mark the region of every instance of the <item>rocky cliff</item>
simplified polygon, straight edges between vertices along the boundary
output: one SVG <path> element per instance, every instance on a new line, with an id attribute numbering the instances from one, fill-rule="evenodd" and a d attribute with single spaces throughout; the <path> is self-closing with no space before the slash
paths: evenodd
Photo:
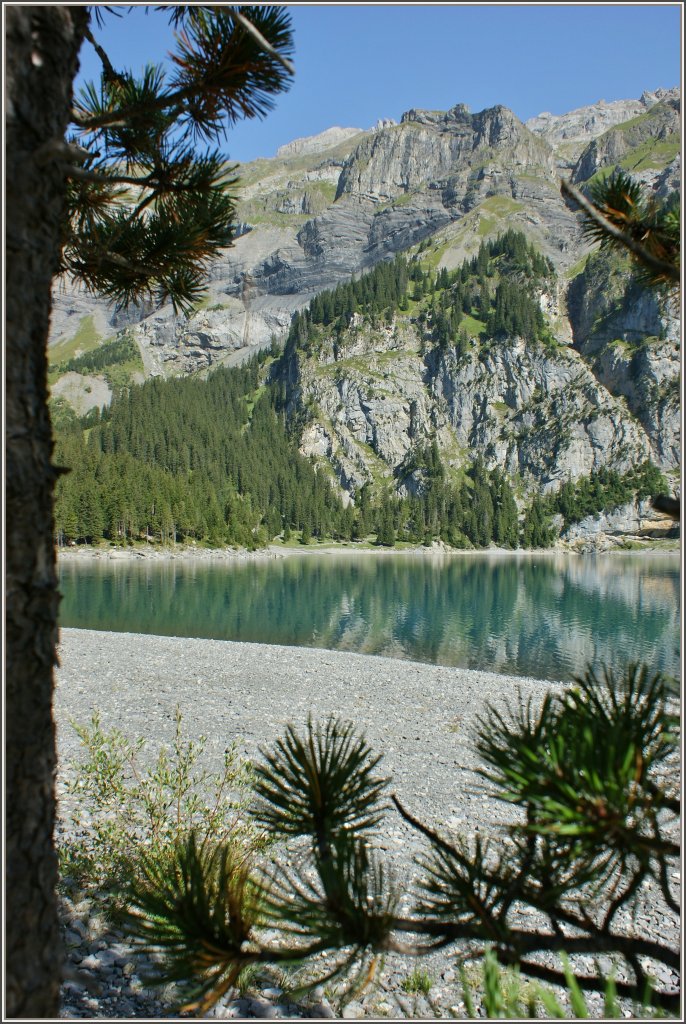
<path id="1" fill-rule="evenodd" d="M 567 479 L 573 480 L 606 466 L 622 473 L 648 458 L 667 469 L 678 467 L 679 429 L 678 404 L 672 418 L 646 414 L 644 423 L 631 411 L 627 395 L 604 384 L 580 352 L 570 345 L 534 346 L 522 337 L 510 337 L 490 346 L 475 346 L 465 357 L 454 349 L 426 348 L 418 325 L 400 314 L 391 325 L 374 328 L 358 317 L 337 341 L 336 354 L 326 350 L 316 357 L 297 355 L 289 373 L 291 405 L 307 410 L 309 419 L 302 433 L 302 451 L 331 465 L 342 488 L 353 495 L 365 481 L 380 485 L 385 481 L 403 494 L 421 488 L 421 480 L 402 471 L 412 453 L 436 437 L 445 466 L 459 471 L 477 450 L 491 467 L 500 465 L 525 493 L 555 491 Z"/>
<path id="2" fill-rule="evenodd" d="M 661 101 L 669 102 L 679 98 L 678 89 L 660 89 L 654 92 L 644 92 L 638 100 L 621 100 L 608 103 L 601 99 L 595 104 L 583 107 L 562 115 L 554 115 L 546 111 L 528 120 L 525 125 L 532 133 L 543 138 L 552 146 L 561 166 L 572 167 L 585 147 L 615 127 L 628 122 L 643 115 Z"/>
<path id="3" fill-rule="evenodd" d="M 446 459 L 457 467 L 474 448 L 507 470 L 524 488 L 548 490 L 606 464 L 621 469 L 647 456 L 668 471 L 679 465 L 679 326 L 676 311 L 635 286 L 626 267 L 590 253 L 574 213 L 559 195 L 561 173 L 581 185 L 619 165 L 663 195 L 680 182 L 680 103 L 678 90 L 662 91 L 633 100 L 582 108 L 560 117 L 545 113 L 523 124 L 503 105 L 473 114 L 461 103 L 446 112 L 410 109 L 398 123 L 381 122 L 368 131 L 338 128 L 283 146 L 276 157 L 240 167 L 239 229 L 234 245 L 213 268 L 207 298 L 190 318 L 174 317 L 168 307 L 139 309 L 118 317 L 106 304 L 66 289 L 56 294 L 51 343 L 53 365 L 127 328 L 140 349 L 145 375 L 187 374 L 234 362 L 286 335 L 293 315 L 317 295 L 402 252 L 435 269 L 455 267 L 509 227 L 522 232 L 552 264 L 556 276 L 537 297 L 555 344 L 546 349 L 518 336 L 460 359 L 450 350 L 427 350 L 421 329 L 406 315 L 379 327 L 357 317 L 341 340 L 336 359 L 330 353 L 299 362 L 290 401 L 314 410 L 302 436 L 303 450 L 328 462 L 341 486 L 352 494 L 363 480 L 391 478 L 402 491 L 421 485 L 401 468 L 419 439 L 437 436 Z"/>
<path id="4" fill-rule="evenodd" d="M 653 183 L 660 179 L 664 190 L 679 182 L 679 96 L 673 90 L 644 95 L 640 100 L 594 105 L 559 117 L 543 114 L 524 125 L 502 105 L 474 114 L 460 103 L 447 112 L 409 110 L 399 124 L 381 122 L 369 131 L 338 127 L 281 148 L 276 157 L 241 166 L 236 243 L 214 267 L 207 298 L 191 319 L 174 318 L 168 308 L 140 308 L 118 316 L 104 303 L 64 287 L 56 290 L 51 337 L 56 363 L 89 317 L 94 339 L 105 340 L 128 324 L 140 324 L 137 334 L 148 374 L 188 373 L 235 360 L 285 334 L 293 312 L 304 307 L 313 295 L 423 240 L 431 239 L 447 266 L 474 251 L 482 237 L 490 237 L 512 223 L 522 228 L 565 274 L 585 252 L 575 218 L 559 195 L 558 176 L 566 167 L 577 183 L 618 162 Z M 572 162 L 569 146 L 576 146 Z"/>

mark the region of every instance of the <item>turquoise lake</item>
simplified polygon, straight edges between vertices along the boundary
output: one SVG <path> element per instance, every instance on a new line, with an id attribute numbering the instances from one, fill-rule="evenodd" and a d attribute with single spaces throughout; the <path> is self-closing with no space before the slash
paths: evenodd
<path id="1" fill-rule="evenodd" d="M 680 674 L 680 567 L 678 554 L 571 555 L 552 553 L 542 555 L 420 557 L 416 555 L 310 555 L 226 562 L 154 561 L 67 562 L 60 564 L 60 625 L 68 627 L 327 648 L 548 679 L 568 680 L 590 663 L 618 668 L 635 659 L 678 678 Z"/>

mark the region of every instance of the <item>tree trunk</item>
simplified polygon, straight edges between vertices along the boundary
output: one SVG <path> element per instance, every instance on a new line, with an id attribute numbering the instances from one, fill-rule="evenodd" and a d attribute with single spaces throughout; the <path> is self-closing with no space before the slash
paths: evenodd
<path id="1" fill-rule="evenodd" d="M 5 1012 L 9 1018 L 57 1017 L 62 962 L 55 895 L 57 864 L 53 842 L 55 747 L 52 701 L 58 602 L 53 534 L 52 496 L 55 472 L 50 463 L 52 444 L 47 401 L 47 343 L 51 298 L 51 280 L 57 266 L 65 181 L 55 159 L 44 162 L 36 152 L 47 143 L 63 139 L 68 121 L 77 56 L 89 16 L 85 7 L 5 5 L 4 10 L 6 54 L 6 644 L 6 789 Z"/>

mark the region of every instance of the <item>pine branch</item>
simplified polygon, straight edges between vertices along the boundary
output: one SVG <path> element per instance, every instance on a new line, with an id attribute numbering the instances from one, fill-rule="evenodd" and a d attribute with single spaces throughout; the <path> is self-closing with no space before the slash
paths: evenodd
<path id="1" fill-rule="evenodd" d="M 424 835 L 437 847 L 450 856 L 459 856 L 459 851 L 449 843 L 444 840 L 440 835 L 417 819 L 407 810 L 402 805 L 396 794 L 391 794 L 391 798 L 397 809 L 401 815 L 411 826 Z"/>
<path id="2" fill-rule="evenodd" d="M 501 954 L 504 962 L 516 964 L 522 973 L 527 976 L 567 989 L 567 976 L 562 972 L 544 965 L 524 960 L 517 960 Z M 651 990 L 651 1005 L 671 1012 L 678 1011 L 680 1007 L 681 996 L 679 992 L 674 993 Z M 632 1000 L 641 1000 L 644 994 L 644 990 L 639 982 L 634 985 L 628 982 L 614 981 L 617 995 Z M 579 987 L 586 991 L 605 992 L 607 984 L 606 978 L 597 976 L 575 975 Z"/>
<path id="3" fill-rule="evenodd" d="M 85 131 L 93 131 L 100 128 L 126 127 L 133 115 L 138 118 L 142 115 L 149 114 L 177 107 L 183 110 L 184 102 L 208 90 L 200 83 L 194 87 L 189 86 L 170 93 L 162 94 L 143 103 L 136 103 L 90 117 L 83 117 L 75 108 L 71 114 L 71 122 Z"/>
<path id="4" fill-rule="evenodd" d="M 595 933 L 591 935 L 579 936 L 561 935 L 549 935 L 517 929 L 513 929 L 508 935 L 507 945 L 520 956 L 536 952 L 565 952 L 569 954 L 618 953 L 626 959 L 634 955 L 648 957 L 662 963 L 676 971 L 680 970 L 680 951 L 668 948 L 657 941 L 644 938 L 614 934 Z"/>
<path id="5" fill-rule="evenodd" d="M 77 161 L 81 163 L 92 158 L 92 154 L 89 150 L 74 143 L 61 139 L 53 139 L 39 147 L 34 153 L 33 158 L 37 165 L 42 166 L 56 160 Z"/>
<path id="6" fill-rule="evenodd" d="M 262 50 L 275 58 L 286 70 L 291 75 L 295 75 L 295 68 L 291 61 L 281 55 L 264 37 L 247 18 L 242 15 L 239 10 L 234 10 L 233 16 L 253 38 Z"/>
<path id="7" fill-rule="evenodd" d="M 136 275 L 144 276 L 148 276 L 155 273 L 154 268 L 139 264 L 135 264 L 118 254 L 110 251 L 105 251 L 100 254 L 102 261 L 110 263 L 115 266 L 128 271 Z"/>
<path id="8" fill-rule="evenodd" d="M 523 892 L 536 856 L 537 839 L 535 835 L 529 834 L 526 839 L 527 845 L 526 853 L 516 874 L 507 888 L 504 892 L 500 912 L 501 919 L 505 919 L 513 903 Z"/>
<path id="9" fill-rule="evenodd" d="M 103 64 L 105 77 L 110 81 L 123 82 L 124 77 L 115 70 L 107 54 L 93 36 L 89 26 L 85 31 L 85 37 L 92 45 Z"/>
<path id="10" fill-rule="evenodd" d="M 665 901 L 672 912 L 678 915 L 680 914 L 680 906 L 674 898 L 672 894 L 667 872 L 668 870 L 666 861 L 662 860 L 660 867 L 660 885 Z"/>
<path id="11" fill-rule="evenodd" d="M 63 165 L 65 175 L 75 180 L 105 185 L 126 184 L 142 188 L 149 184 L 150 178 L 137 178 L 123 175 L 109 174 L 105 175 L 92 170 L 77 167 L 71 164 Z"/>
<path id="12" fill-rule="evenodd" d="M 281 91 L 287 84 L 264 71 L 260 82 L 259 67 L 254 59 L 250 69 L 250 55 L 241 56 L 238 65 L 225 53 L 213 54 L 214 63 L 207 64 L 207 55 L 201 49 L 200 76 L 194 80 L 188 73 L 176 81 L 180 88 L 94 115 L 86 116 L 77 109 L 72 110 L 71 122 L 84 131 L 126 126 L 130 118 L 167 111 L 176 119 L 181 115 L 187 115 L 195 124 L 195 129 L 210 135 L 220 112 L 235 120 L 232 104 L 237 100 L 243 117 L 252 117 L 264 114 L 269 105 L 266 100 L 259 102 L 256 97 L 261 87 L 265 92 Z M 231 19 L 243 29 L 262 52 L 282 66 L 289 76 L 296 74 L 292 62 L 283 56 L 237 8 L 210 8 L 218 19 Z M 182 54 L 173 58 L 182 68 L 187 57 L 193 52 L 190 42 L 182 35 Z M 115 73 L 115 77 L 108 79 L 125 85 L 127 79 Z M 201 18 L 202 10 L 198 8 L 199 13 L 196 17 L 197 27 L 207 21 Z M 199 101 L 205 101 L 205 110 L 199 111 L 194 108 Z M 257 12 L 263 10 L 268 14 L 270 8 L 253 8 Z M 216 22 L 214 26 L 216 34 L 222 31 Z M 208 35 L 201 41 L 206 44 L 212 37 Z M 213 40 L 216 44 L 221 35 L 215 35 Z M 259 77 L 254 78 L 256 68 Z"/>
<path id="13" fill-rule="evenodd" d="M 641 263 L 654 272 L 676 283 L 680 283 L 680 273 L 679 268 L 654 256 L 647 248 L 624 231 L 612 223 L 573 186 L 568 181 L 561 179 L 561 192 L 576 203 L 590 220 L 607 236 L 611 238 L 620 245 L 628 249 Z"/>

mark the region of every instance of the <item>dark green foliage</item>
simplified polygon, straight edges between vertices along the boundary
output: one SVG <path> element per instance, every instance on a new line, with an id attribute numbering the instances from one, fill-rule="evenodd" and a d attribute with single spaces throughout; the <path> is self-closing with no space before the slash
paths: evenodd
<path id="1" fill-rule="evenodd" d="M 292 726 L 288 727 L 284 738 L 276 742 L 274 754 L 262 750 L 263 762 L 255 768 L 255 792 L 258 800 L 254 812 L 257 821 L 279 835 L 312 835 L 319 845 L 348 830 L 355 833 L 374 827 L 382 817 L 382 808 L 379 800 L 388 780 L 374 774 L 381 756 L 373 757 L 364 739 L 355 735 L 351 724 L 332 718 L 323 727 L 315 727 L 310 718 L 305 738 L 301 737 Z"/>
<path id="2" fill-rule="evenodd" d="M 416 260 L 409 263 L 405 257 L 382 263 L 358 279 L 316 296 L 306 310 L 295 315 L 286 344 L 284 363 L 297 349 L 309 355 L 330 343 L 337 359 L 340 336 L 350 325 L 354 312 L 364 314 L 374 326 L 380 315 L 390 324 L 394 313 L 407 309 L 408 289 L 414 301 L 421 302 L 428 297 L 417 319 L 428 326 L 432 343 L 442 349 L 455 348 L 459 359 L 465 359 L 469 349 L 468 335 L 459 329 L 465 314 L 474 315 L 486 324 L 488 338 L 520 335 L 533 343 L 551 341 L 538 301 L 541 290 L 554 276 L 553 265 L 530 245 L 522 233 L 509 230 L 496 240 L 482 244 L 477 255 L 453 272 L 442 267 L 434 279 Z"/>
<path id="3" fill-rule="evenodd" d="M 399 894 L 392 877 L 378 860 L 367 851 L 363 841 L 347 832 L 328 837 L 324 845 L 314 844 L 296 867 L 275 866 L 267 876 L 268 890 L 264 898 L 265 923 L 275 929 L 289 944 L 277 951 L 277 958 L 283 957 L 303 959 L 315 953 L 333 949 L 343 952 L 335 957 L 330 972 L 318 979 L 320 983 L 356 972 L 349 993 L 366 986 L 374 970 L 378 953 L 388 940 L 396 917 Z M 265 960 L 275 959 L 271 951 L 265 951 Z"/>
<path id="4" fill-rule="evenodd" d="M 440 539 L 453 547 L 549 547 L 556 539 L 550 517 L 560 512 L 565 526 L 630 501 L 668 492 L 667 480 L 649 461 L 623 475 L 604 469 L 563 485 L 555 495 L 534 498 L 520 519 L 511 485 L 500 469 L 488 471 L 478 458 L 459 483 L 447 478 L 436 442 L 415 448 L 397 471 L 399 485 L 414 477 L 416 494 L 401 499 L 384 492 L 374 499 L 370 485 L 359 490 L 355 505 L 345 508 L 326 477 L 298 453 L 296 440 L 283 419 L 278 383 L 265 388 L 259 359 L 244 367 L 214 371 L 205 382 L 198 379 L 152 380 L 115 397 L 109 409 L 94 410 L 80 421 L 58 405 L 56 463 L 72 470 L 58 479 L 55 518 L 58 541 L 137 540 L 144 536 L 165 543 L 203 539 L 216 546 L 228 543 L 250 548 L 263 545 L 283 532 L 298 533 L 303 544 L 322 539 L 359 540 L 374 534 L 378 545 L 391 547 L 398 542 L 427 543 Z"/>
<path id="5" fill-rule="evenodd" d="M 525 514 L 521 531 L 522 546 L 529 548 L 544 548 L 549 547 L 553 544 L 555 537 L 553 529 L 546 511 L 544 500 L 536 494 Z"/>
<path id="6" fill-rule="evenodd" d="M 530 702 L 501 711 L 488 706 L 479 726 L 477 749 L 482 759 L 481 774 L 497 798 L 521 808 L 521 819 L 488 842 L 437 832 L 392 798 L 399 813 L 427 842 L 427 852 L 418 857 L 419 878 L 403 886 L 415 898 L 412 910 L 399 918 L 396 889 L 357 833 L 379 823 L 382 808 L 377 801 L 384 781 L 371 774 L 379 761 L 350 727 L 331 720 L 324 729 L 310 723 L 304 740 L 291 727 L 258 767 L 258 821 L 287 838 L 310 837 L 301 856 L 289 846 L 286 867 L 278 856 L 258 884 L 267 922 L 285 944 L 252 938 L 254 944 L 237 952 L 234 930 L 219 933 L 204 895 L 194 895 L 201 912 L 191 919 L 174 907 L 170 894 L 179 885 L 174 871 L 150 877 L 164 904 L 158 918 L 163 941 L 173 919 L 171 970 L 176 972 L 184 934 L 191 955 L 204 928 L 207 956 L 202 969 L 228 972 L 230 960 L 237 967 L 249 947 L 257 961 L 277 963 L 288 955 L 302 959 L 327 950 L 327 978 L 358 965 L 371 977 L 375 956 L 389 951 L 415 955 L 452 946 L 460 953 L 488 944 L 497 963 L 517 966 L 521 974 L 569 987 L 575 1007 L 582 1009 L 581 991 L 606 991 L 610 1007 L 618 997 L 641 1000 L 658 965 L 678 972 L 679 952 L 657 938 L 649 938 L 624 923 L 645 880 L 650 879 L 675 915 L 680 911 L 669 878 L 681 852 L 670 836 L 678 816 L 678 719 L 669 708 L 670 692 L 666 679 L 644 667 L 630 666 L 621 677 L 588 671 L 569 689 L 545 697 L 537 711 Z M 588 957 L 603 953 L 618 959 L 627 975 L 609 990 L 599 967 L 589 967 Z M 676 1011 L 680 997 L 658 984 L 652 1005 Z M 156 921 L 141 923 L 134 917 L 131 924 L 151 944 L 157 941 Z M 539 961 L 540 952 L 561 956 L 562 971 Z M 181 880 L 178 903 L 183 908 L 187 886 Z M 522 926 L 521 907 L 536 913 Z M 192 978 L 193 962 L 189 955 L 184 964 Z M 584 966 L 570 958 L 585 955 Z M 171 976 L 163 964 L 162 981 Z"/>
<path id="7" fill-rule="evenodd" d="M 519 520 L 518 511 L 511 486 L 502 472 L 497 468 L 491 472 L 490 488 L 494 512 L 493 517 L 493 539 L 497 546 L 515 548 L 519 545 Z"/>
<path id="8" fill-rule="evenodd" d="M 398 894 L 390 876 L 368 852 L 364 833 L 378 825 L 385 809 L 381 799 L 389 780 L 375 772 L 381 755 L 373 755 L 365 739 L 357 735 L 351 723 L 331 717 L 324 726 L 315 726 L 310 718 L 304 739 L 289 725 L 283 739 L 276 742 L 274 753 L 262 750 L 262 761 L 256 765 L 256 820 L 280 836 L 308 836 L 308 847 L 292 867 L 276 864 L 267 872 L 266 922 L 291 943 L 295 940 L 297 956 L 327 949 L 344 949 L 344 954 L 334 960 L 332 969 L 323 980 L 350 972 L 361 963 L 353 988 L 364 982 L 369 955 L 381 949 L 390 932 L 397 909 Z"/>
<path id="9" fill-rule="evenodd" d="M 309 325 L 333 325 L 339 331 L 348 326 L 355 311 L 375 316 L 385 311 L 395 311 L 406 300 L 409 275 L 407 260 L 399 255 L 395 260 L 380 263 L 372 270 L 358 279 L 319 294 L 311 301 L 306 313 L 296 315 L 286 343 L 308 351 Z"/>
<path id="10" fill-rule="evenodd" d="M 543 336 L 545 324 L 539 304 L 517 284 L 503 279 L 497 286 L 493 312 L 489 314 L 489 306 L 482 310 L 482 315 L 488 316 L 487 325 L 489 334 L 495 338 L 499 335 L 516 336 L 537 340 Z"/>
<path id="11" fill-rule="evenodd" d="M 447 481 L 436 441 L 414 451 L 399 470 L 400 481 L 414 473 L 420 475 L 421 487 L 417 496 L 400 499 L 385 492 L 374 498 L 370 484 L 360 489 L 354 506 L 345 507 L 325 476 L 297 451 L 297 440 L 282 417 L 279 384 L 265 385 L 260 363 L 269 358 L 264 354 L 241 368 L 215 370 L 207 378 L 153 379 L 115 396 L 109 409 L 95 410 L 81 421 L 65 413 L 56 432 L 56 463 L 71 470 L 59 479 L 56 490 L 55 526 L 58 543 L 153 540 L 166 544 L 187 541 L 205 541 L 213 546 L 232 544 L 253 549 L 282 534 L 300 533 L 301 544 L 323 539 L 362 540 L 374 534 L 378 546 L 394 546 L 396 542 L 429 543 L 438 538 L 455 547 L 518 546 L 517 511 L 510 483 L 497 469 L 490 475 L 479 459 L 460 485 Z"/>
<path id="12" fill-rule="evenodd" d="M 395 545 L 396 539 L 396 531 L 394 523 L 395 514 L 394 504 L 388 495 L 382 499 L 378 513 L 378 522 L 376 543 L 381 546 L 391 547 Z"/>
<path id="13" fill-rule="evenodd" d="M 274 106 L 274 96 L 286 89 L 291 74 L 278 57 L 292 57 L 293 43 L 289 14 L 278 6 L 243 6 L 239 7 L 240 12 L 273 48 L 273 53 L 258 45 L 255 38 L 235 16 L 235 7 L 177 7 L 171 17 L 185 31 L 175 58 L 176 70 L 170 86 L 193 100 L 184 105 L 180 123 L 194 135 L 212 139 L 222 135 L 222 114 L 231 124 L 243 118 L 264 117 Z M 198 89 L 199 80 L 209 86 L 203 90 Z"/>
<path id="14" fill-rule="evenodd" d="M 70 371 L 81 373 L 96 373 L 107 367 L 131 361 L 136 361 L 142 363 L 139 349 L 135 342 L 129 337 L 124 335 L 109 342 L 105 342 L 94 349 L 59 365 L 55 369 L 62 373 Z"/>
<path id="15" fill-rule="evenodd" d="M 616 169 L 610 176 L 591 185 L 590 190 L 591 205 L 564 181 L 562 191 L 582 206 L 583 230 L 587 237 L 599 242 L 602 248 L 610 248 L 629 253 L 637 272 L 637 278 L 648 287 L 663 287 L 678 288 L 680 281 L 680 197 L 676 191 L 665 202 L 648 193 L 642 184 L 623 171 Z"/>
<path id="16" fill-rule="evenodd" d="M 75 411 L 69 402 L 62 397 L 51 395 L 49 403 L 51 422 L 55 430 L 68 432 L 78 429 L 79 425 L 79 419 Z"/>
<path id="17" fill-rule="evenodd" d="M 67 166 L 67 202 L 64 220 L 61 271 L 91 290 L 124 305 L 153 297 L 159 302 L 169 299 L 176 310 L 189 311 L 202 296 L 209 263 L 232 241 L 235 199 L 230 190 L 236 184 L 219 149 L 196 152 L 196 143 L 215 144 L 238 119 L 264 116 L 274 105 L 274 96 L 288 88 L 294 70 L 288 59 L 293 47 L 289 12 L 277 6 L 181 6 L 171 9 L 171 18 L 179 28 L 172 60 L 175 69 L 168 75 L 162 66 L 147 65 L 139 76 L 112 68 L 105 56 L 99 84 L 88 83 L 75 101 L 70 155 L 80 166 Z"/>
<path id="18" fill-rule="evenodd" d="M 383 945 L 395 919 L 398 897 L 386 871 L 369 854 L 360 832 L 378 825 L 383 809 L 378 800 L 388 781 L 373 773 L 381 757 L 372 755 L 364 739 L 355 735 L 352 725 L 332 718 L 322 729 L 309 722 L 306 738 L 301 738 L 292 727 L 256 768 L 256 819 L 277 835 L 310 837 L 308 847 L 292 866 L 275 863 L 260 873 L 252 873 L 248 862 L 233 863 L 228 844 L 177 844 L 170 857 L 160 860 L 143 857 L 143 868 L 130 887 L 131 912 L 127 915 L 128 926 L 143 944 L 151 940 L 162 949 L 164 977 L 194 984 L 194 1001 L 184 1008 L 206 1012 L 249 964 L 299 960 L 327 949 L 346 949 L 342 957 L 336 959 L 328 978 L 348 972 Z M 262 948 L 255 926 L 275 928 L 284 945 Z M 362 970 L 357 981 L 365 981 Z"/>
<path id="19" fill-rule="evenodd" d="M 519 515 L 510 483 L 499 469 L 488 472 L 481 458 L 477 458 L 460 484 L 447 480 L 436 443 L 415 450 L 400 468 L 399 475 L 401 482 L 411 475 L 421 478 L 422 488 L 420 495 L 409 497 L 398 503 L 396 518 L 401 524 L 396 539 L 427 543 L 439 538 L 453 547 L 486 547 L 495 542 L 500 546 L 515 548 L 519 546 Z"/>
<path id="20" fill-rule="evenodd" d="M 535 719 L 529 706 L 509 721 L 493 708 L 482 723 L 477 750 L 491 767 L 482 774 L 497 786 L 502 799 L 527 807 L 526 832 L 547 837 L 570 850 L 584 865 L 583 871 L 596 874 L 599 884 L 619 883 L 619 874 L 629 862 L 658 879 L 666 847 L 656 818 L 658 793 L 648 781 L 674 751 L 676 721 L 665 711 L 668 692 L 664 678 L 650 673 L 646 666 L 630 665 L 621 681 L 605 670 L 600 680 L 592 670 L 555 701 L 549 696 Z"/>
<path id="21" fill-rule="evenodd" d="M 55 518 L 59 540 L 135 540 L 144 536 L 167 543 L 190 539 L 210 541 L 214 546 L 229 543 L 251 548 L 266 543 L 286 525 L 292 530 L 306 529 L 318 536 L 329 536 L 340 527 L 344 508 L 325 478 L 300 454 L 275 408 L 274 394 L 269 388 L 259 392 L 259 360 L 243 368 L 215 370 L 206 381 L 190 378 L 162 381 L 155 378 L 114 398 L 111 407 L 89 423 L 88 432 L 72 424 L 57 433 L 56 462 L 72 470 L 58 481 Z"/>
<path id="22" fill-rule="evenodd" d="M 163 857 L 142 854 L 141 869 L 125 894 L 127 909 L 123 919 L 143 943 L 150 938 L 163 952 L 166 975 L 170 981 L 186 981 L 190 987 L 190 999 L 183 1009 L 204 1014 L 236 981 L 240 971 L 254 961 L 254 956 L 243 950 L 260 918 L 258 894 L 244 851 L 238 852 L 233 845 L 198 844 L 193 833 L 187 839 L 178 841 Z"/>
<path id="23" fill-rule="evenodd" d="M 545 507 L 549 513 L 560 513 L 563 517 L 565 527 L 580 521 L 588 516 L 611 510 L 629 502 L 669 493 L 669 486 L 661 471 L 648 460 L 623 475 L 614 470 L 603 468 L 575 481 L 566 481 L 557 493 L 545 499 Z"/>

